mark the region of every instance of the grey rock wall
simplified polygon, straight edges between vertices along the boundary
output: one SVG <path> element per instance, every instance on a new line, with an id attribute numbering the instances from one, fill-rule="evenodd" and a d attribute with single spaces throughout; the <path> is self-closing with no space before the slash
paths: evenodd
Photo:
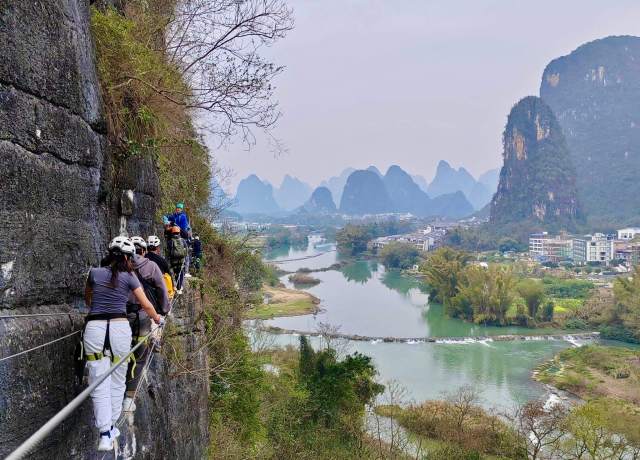
<path id="1" fill-rule="evenodd" d="M 79 0 L 59 0 L 55 1 L 0 2 L 0 165 L 3 172 L 0 186 L 0 308 L 13 308 L 40 304 L 69 302 L 81 292 L 83 277 L 89 265 L 96 262 L 106 237 L 105 214 L 98 199 L 101 173 L 105 154 L 106 140 L 88 22 L 88 2 Z"/>

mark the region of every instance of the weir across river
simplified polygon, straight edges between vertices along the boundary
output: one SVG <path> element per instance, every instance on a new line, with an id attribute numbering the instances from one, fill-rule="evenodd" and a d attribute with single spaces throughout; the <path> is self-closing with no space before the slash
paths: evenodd
<path id="1" fill-rule="evenodd" d="M 426 343 L 451 344 L 494 342 L 523 341 L 565 341 L 574 344 L 580 342 L 595 341 L 600 338 L 600 332 L 586 332 L 580 333 L 527 335 L 513 334 L 487 336 L 449 337 L 400 337 L 378 336 L 366 336 L 354 334 L 345 334 L 334 332 L 324 332 L 316 331 L 312 332 L 281 328 L 272 326 L 260 328 L 265 331 L 276 334 L 284 334 L 314 336 L 318 337 L 323 336 L 334 338 L 357 341 L 389 343 L 405 343 L 409 344 Z"/>

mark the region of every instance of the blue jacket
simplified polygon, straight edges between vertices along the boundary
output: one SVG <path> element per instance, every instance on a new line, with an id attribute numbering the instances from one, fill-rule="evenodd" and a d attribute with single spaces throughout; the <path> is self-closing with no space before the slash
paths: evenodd
<path id="1" fill-rule="evenodd" d="M 188 217 L 185 212 L 179 213 L 174 213 L 167 216 L 169 221 L 174 222 L 174 224 L 180 227 L 184 232 L 188 232 L 191 230 Z"/>

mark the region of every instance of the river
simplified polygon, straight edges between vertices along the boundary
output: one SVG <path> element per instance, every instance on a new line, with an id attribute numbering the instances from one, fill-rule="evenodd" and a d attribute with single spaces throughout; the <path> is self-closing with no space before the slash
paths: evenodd
<path id="1" fill-rule="evenodd" d="M 349 352 L 357 351 L 372 357 L 378 370 L 380 382 L 395 381 L 405 388 L 410 402 L 441 398 L 444 392 L 450 392 L 463 385 L 471 385 L 481 393 L 482 403 L 485 407 L 509 409 L 530 399 L 547 397 L 545 387 L 531 379 L 531 373 L 536 366 L 572 344 L 563 340 L 493 341 L 489 339 L 446 343 L 388 343 L 377 341 L 346 341 Z M 320 299 L 322 311 L 315 315 L 276 318 L 265 322 L 266 325 L 299 331 L 317 331 L 321 322 L 338 328 L 340 333 L 370 336 L 417 337 L 470 337 L 512 334 L 530 335 L 558 331 L 509 327 L 492 327 L 480 326 L 447 317 L 441 305 L 429 303 L 428 296 L 420 282 L 394 271 L 386 271 L 383 266 L 374 261 L 361 260 L 348 264 L 341 269 L 313 273 L 322 282 L 306 290 Z M 265 255 L 270 260 L 287 260 L 278 264 L 283 270 L 292 271 L 302 267 L 317 269 L 330 266 L 339 260 L 334 246 L 314 237 L 307 248 L 278 250 Z M 298 334 L 278 334 L 273 336 L 274 343 L 298 345 Z M 290 286 L 286 275 L 281 280 Z"/>

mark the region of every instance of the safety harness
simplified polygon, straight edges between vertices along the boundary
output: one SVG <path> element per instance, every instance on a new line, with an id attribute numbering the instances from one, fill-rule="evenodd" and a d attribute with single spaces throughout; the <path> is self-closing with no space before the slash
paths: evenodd
<path id="1" fill-rule="evenodd" d="M 126 319 L 127 315 L 124 313 L 115 313 L 111 314 L 93 314 L 86 317 L 83 329 L 80 343 L 83 344 L 84 340 L 84 332 L 89 321 L 100 320 L 106 320 L 107 324 L 102 351 L 91 353 L 84 353 L 84 356 L 87 361 L 97 361 L 103 359 L 106 355 L 106 351 L 109 351 L 112 363 L 117 363 L 120 358 L 114 355 L 111 349 L 110 342 L 110 322 L 112 319 L 121 318 Z"/>

